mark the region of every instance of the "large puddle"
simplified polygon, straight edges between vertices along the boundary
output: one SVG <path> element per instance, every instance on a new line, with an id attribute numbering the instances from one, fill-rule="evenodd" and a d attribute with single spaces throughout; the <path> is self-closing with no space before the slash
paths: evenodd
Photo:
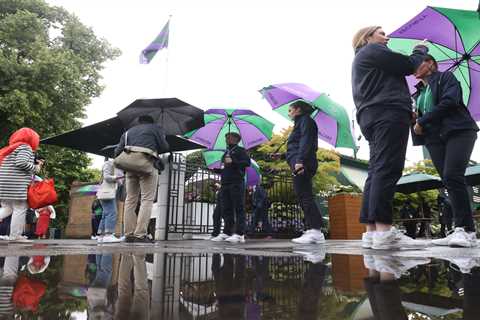
<path id="1" fill-rule="evenodd" d="M 299 256 L 281 256 L 275 257 L 217 254 L 180 254 L 162 253 L 142 255 L 121 254 L 14 257 L 0 258 L 3 267 L 0 280 L 0 319 L 243 319 L 249 320 L 266 319 L 345 319 L 353 320 L 370 319 L 392 320 L 399 319 L 480 319 L 480 271 L 473 268 L 479 261 L 463 257 L 453 261 L 417 258 L 379 256 L 307 254 L 308 261 Z"/>

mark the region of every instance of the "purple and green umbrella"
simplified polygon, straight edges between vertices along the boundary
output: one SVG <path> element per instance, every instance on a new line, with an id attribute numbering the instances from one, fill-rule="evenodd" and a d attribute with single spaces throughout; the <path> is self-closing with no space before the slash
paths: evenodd
<path id="1" fill-rule="evenodd" d="M 437 60 L 440 71 L 452 71 L 462 86 L 464 102 L 475 120 L 480 121 L 480 19 L 479 12 L 435 7 L 428 7 L 416 16 L 390 35 L 389 47 L 393 50 L 406 54 L 410 54 L 417 43 L 426 38 L 429 42 L 429 53 Z M 419 81 L 410 75 L 407 79 L 412 94 L 415 90 L 414 85 Z"/>
<path id="2" fill-rule="evenodd" d="M 77 189 L 76 189 L 75 193 L 81 195 L 96 195 L 97 191 L 99 190 L 100 186 L 99 184 L 95 184 L 91 185 L 86 185 L 82 186 Z"/>
<path id="3" fill-rule="evenodd" d="M 235 132 L 241 135 L 241 140 L 239 145 L 247 149 L 257 146 L 271 139 L 274 124 L 250 110 L 240 109 L 210 109 L 204 112 L 204 127 L 188 132 L 185 137 L 206 147 L 210 150 L 216 149 L 221 150 L 225 150 L 227 146 L 224 135 L 230 132 Z"/>
<path id="4" fill-rule="evenodd" d="M 312 105 L 315 110 L 311 115 L 317 124 L 318 128 L 318 135 L 321 140 L 325 141 L 335 147 L 342 147 L 356 149 L 356 147 L 351 130 L 349 117 L 344 107 L 332 100 L 328 95 L 318 92 L 303 84 L 297 83 L 286 83 L 282 84 L 276 84 L 263 88 L 260 92 L 267 100 L 270 104 L 272 109 L 288 119 L 288 108 L 294 101 L 302 100 Z"/>
<path id="5" fill-rule="evenodd" d="M 209 169 L 220 169 L 222 164 L 221 159 L 224 153 L 224 150 L 208 150 L 203 152 L 204 161 Z M 258 185 L 261 181 L 261 173 L 260 168 L 257 162 L 251 159 L 251 165 L 246 168 L 246 182 L 247 186 L 253 186 Z"/>

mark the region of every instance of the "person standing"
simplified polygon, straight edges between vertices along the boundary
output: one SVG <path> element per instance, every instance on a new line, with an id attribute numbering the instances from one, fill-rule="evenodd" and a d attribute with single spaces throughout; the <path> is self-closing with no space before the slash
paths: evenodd
<path id="1" fill-rule="evenodd" d="M 121 242 L 121 239 L 117 238 L 114 234 L 117 221 L 117 206 L 116 199 L 117 179 L 122 177 L 115 175 L 115 169 L 113 161 L 106 157 L 102 169 L 102 181 L 99 189 L 96 194 L 96 196 L 99 200 L 103 209 L 102 217 L 99 226 L 97 239 L 98 243 L 112 243 Z"/>
<path id="2" fill-rule="evenodd" d="M 95 197 L 94 201 L 92 202 L 91 209 L 91 239 L 94 240 L 98 240 L 98 231 L 101 220 L 102 220 L 103 210 L 99 199 Z"/>
<path id="3" fill-rule="evenodd" d="M 293 242 L 302 244 L 315 243 L 324 243 L 325 239 L 321 230 L 322 224 L 322 219 L 321 214 L 314 200 L 312 180 L 316 173 L 318 168 L 318 164 L 316 155 L 318 148 L 318 129 L 316 123 L 310 116 L 313 110 L 309 104 L 300 100 L 290 104 L 288 112 L 289 116 L 294 122 L 294 127 L 287 141 L 287 145 L 286 160 L 290 167 L 293 173 L 293 185 L 295 194 L 303 211 L 306 224 L 308 229 L 300 237 L 292 239 Z"/>
<path id="4" fill-rule="evenodd" d="M 407 220 L 403 222 L 404 228 L 405 226 L 407 236 L 408 236 L 414 239 L 416 238 L 417 228 L 417 221 L 414 220 L 418 218 L 418 216 L 417 211 L 413 207 L 411 204 L 410 200 L 407 199 L 404 204 L 400 210 L 400 215 L 401 219 L 405 220 Z"/>
<path id="5" fill-rule="evenodd" d="M 366 232 L 362 235 L 363 247 L 378 249 L 396 249 L 409 245 L 419 245 L 420 243 L 404 235 L 392 226 L 392 203 L 397 181 L 401 177 L 404 166 L 410 126 L 412 122 L 412 102 L 406 81 L 405 76 L 413 74 L 425 57 L 428 49 L 423 42 L 416 46 L 410 56 L 405 55 L 391 51 L 387 46 L 389 39 L 381 27 L 377 26 L 362 28 L 355 35 L 353 39 L 353 47 L 355 51 L 355 56 L 352 67 L 352 87 L 353 97 L 357 110 L 357 121 L 365 138 L 369 142 L 370 156 L 368 174 L 364 189 L 362 206 L 360 214 L 360 223 L 366 224 Z"/>
<path id="6" fill-rule="evenodd" d="M 223 241 L 229 237 L 226 233 L 221 233 L 221 223 L 224 218 L 223 214 L 222 201 L 223 203 L 222 196 L 222 192 L 220 183 L 214 183 L 212 187 L 215 194 L 215 198 L 216 202 L 214 211 L 212 216 L 213 224 L 213 231 L 209 240 L 216 241 Z"/>
<path id="7" fill-rule="evenodd" d="M 465 173 L 477 136 L 478 127 L 470 114 L 463 101 L 462 87 L 454 74 L 448 71 L 439 73 L 437 63 L 433 57 L 428 54 L 414 76 L 422 81 L 416 86 L 418 90 L 415 96 L 418 112 L 418 116 L 414 129 L 415 134 L 421 136 L 425 145 L 431 156 L 432 161 L 440 176 L 447 190 L 452 207 L 455 220 L 455 231 L 447 237 L 431 241 L 434 245 L 449 246 L 472 247 L 477 245 L 476 232 L 470 204 L 471 199 L 468 192 L 465 177 Z"/>
<path id="8" fill-rule="evenodd" d="M 254 233 L 257 226 L 260 221 L 261 227 L 266 234 L 271 237 L 273 230 L 268 218 L 268 214 L 269 204 L 268 195 L 265 189 L 259 184 L 251 187 L 252 211 L 252 220 L 250 226 L 250 232 Z"/>
<path id="9" fill-rule="evenodd" d="M 0 150 L 0 201 L 1 205 L 0 212 L 0 221 L 11 215 L 11 219 L 10 234 L 7 240 L 18 241 L 26 241 L 22 234 L 24 229 L 26 212 L 28 208 L 27 199 L 27 190 L 30 183 L 32 182 L 33 174 L 41 170 L 44 161 L 39 159 L 36 162 L 34 153 L 38 148 L 40 139 L 39 135 L 33 130 L 29 128 L 21 128 L 12 134 L 9 139 L 9 145 Z"/>
<path id="10" fill-rule="evenodd" d="M 148 155 L 152 155 L 150 164 L 148 164 L 151 174 L 140 174 L 133 172 L 126 172 L 126 196 L 124 212 L 125 232 L 126 242 L 141 242 L 146 243 L 151 242 L 147 235 L 147 228 L 150 220 L 154 197 L 155 198 L 158 175 L 158 169 L 154 162 L 155 156 L 168 151 L 169 146 L 162 128 L 155 124 L 152 116 L 140 116 L 138 120 L 139 124 L 133 127 L 123 134 L 115 151 L 116 158 L 127 145 L 132 152 L 140 152 Z M 140 207 L 138 216 L 134 213 L 139 201 L 140 196 Z"/>
<path id="11" fill-rule="evenodd" d="M 225 135 L 227 145 L 227 149 L 222 157 L 223 168 L 221 172 L 221 191 L 222 205 L 225 222 L 224 234 L 230 236 L 224 240 L 233 243 L 246 242 L 244 237 L 245 229 L 245 176 L 246 169 L 250 164 L 250 159 L 244 148 L 238 145 L 241 140 L 241 136 L 235 132 L 230 132 Z"/>

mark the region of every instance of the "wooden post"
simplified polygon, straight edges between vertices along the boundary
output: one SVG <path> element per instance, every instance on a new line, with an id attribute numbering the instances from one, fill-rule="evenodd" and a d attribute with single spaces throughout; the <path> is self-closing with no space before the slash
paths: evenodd
<path id="1" fill-rule="evenodd" d="M 341 193 L 329 198 L 328 201 L 328 207 L 330 226 L 330 239 L 346 239 L 350 240 L 361 239 L 364 229 L 363 225 L 359 223 L 359 217 L 362 200 L 361 194 Z"/>

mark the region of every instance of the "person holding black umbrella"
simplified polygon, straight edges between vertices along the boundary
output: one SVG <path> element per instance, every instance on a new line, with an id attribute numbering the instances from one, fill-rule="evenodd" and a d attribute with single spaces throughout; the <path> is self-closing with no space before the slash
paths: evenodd
<path id="1" fill-rule="evenodd" d="M 119 156 L 123 153 L 132 153 L 143 154 L 146 160 L 143 168 L 138 168 L 143 172 L 126 170 L 126 196 L 124 212 L 125 230 L 125 238 L 127 242 L 152 242 L 147 236 L 147 227 L 150 220 L 154 197 L 156 192 L 159 166 L 154 163 L 159 154 L 169 151 L 169 146 L 166 140 L 164 132 L 161 127 L 155 124 L 152 117 L 145 115 L 138 118 L 138 125 L 133 127 L 123 134 L 115 151 L 116 158 L 114 163 L 117 167 Z M 135 211 L 140 197 L 140 210 L 137 218 Z"/>
<path id="2" fill-rule="evenodd" d="M 439 73 L 437 63 L 433 57 L 428 55 L 415 73 L 416 78 L 422 80 L 417 86 L 415 97 L 418 112 L 418 116 L 414 129 L 415 134 L 421 136 L 424 140 L 419 142 L 425 144 L 431 156 L 432 161 L 440 176 L 448 192 L 455 219 L 455 228 L 453 233 L 444 238 L 431 241 L 434 245 L 470 247 L 476 246 L 476 235 L 469 195 L 465 178 L 465 173 L 477 136 L 478 127 L 470 114 L 463 101 L 462 87 L 454 74 L 448 71 Z"/>

